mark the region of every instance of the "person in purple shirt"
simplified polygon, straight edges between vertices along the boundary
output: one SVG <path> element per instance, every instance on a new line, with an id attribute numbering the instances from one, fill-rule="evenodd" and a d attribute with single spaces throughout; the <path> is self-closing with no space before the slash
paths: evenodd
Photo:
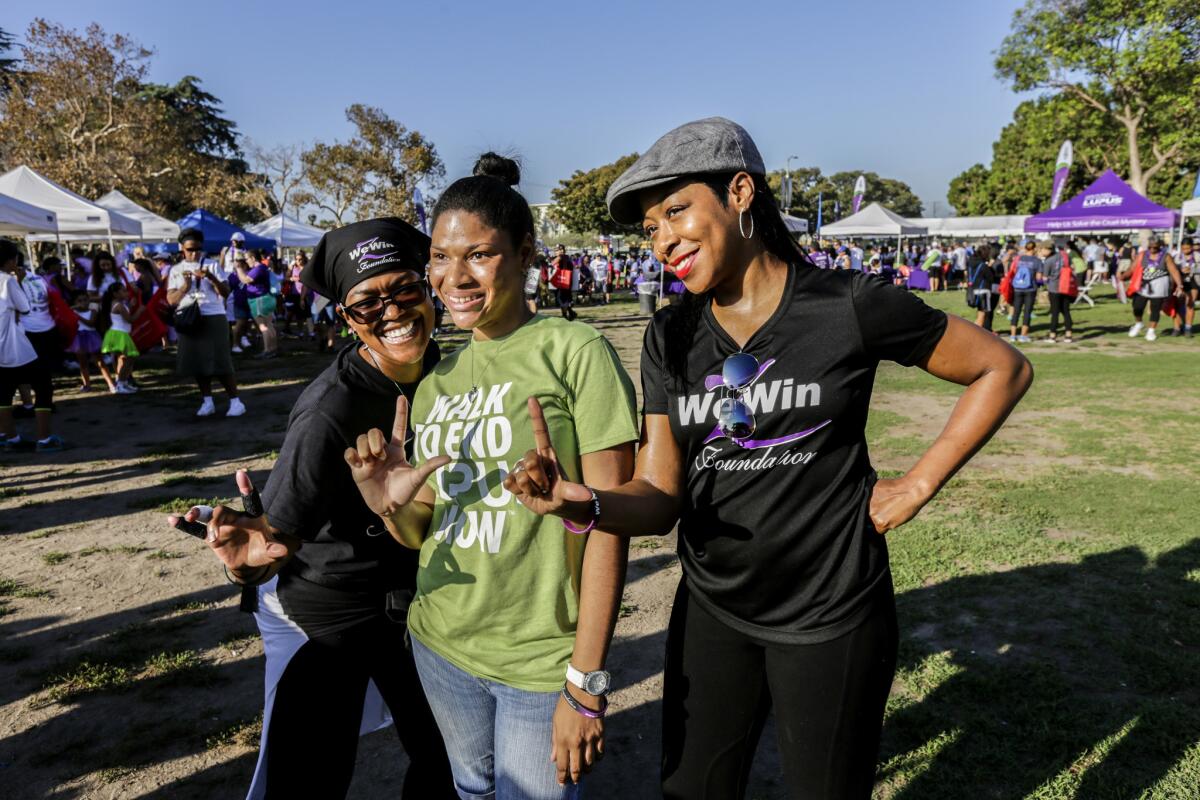
<path id="1" fill-rule="evenodd" d="M 816 267 L 826 269 L 830 267 L 830 261 L 828 256 L 820 247 L 818 243 L 815 241 L 809 245 L 809 258 Z"/>
<path id="2" fill-rule="evenodd" d="M 263 350 L 256 358 L 268 359 L 277 357 L 278 337 L 273 323 L 276 301 L 270 290 L 270 255 L 262 251 L 255 251 L 253 266 L 241 258 L 235 259 L 235 268 L 253 318 L 262 336 Z"/>

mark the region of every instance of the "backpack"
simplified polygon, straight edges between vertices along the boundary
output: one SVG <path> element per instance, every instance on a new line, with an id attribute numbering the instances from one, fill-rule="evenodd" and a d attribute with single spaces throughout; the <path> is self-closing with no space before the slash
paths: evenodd
<path id="1" fill-rule="evenodd" d="M 1034 274 L 1028 263 L 1019 259 L 1016 264 L 1016 270 L 1012 282 L 1012 288 L 1017 291 L 1028 290 L 1034 288 Z"/>
<path id="2" fill-rule="evenodd" d="M 1076 297 L 1079 293 L 1079 288 L 1076 274 L 1073 267 L 1071 260 L 1067 253 L 1062 252 L 1063 266 L 1059 275 L 1059 283 L 1058 290 L 1060 294 L 1069 297 Z"/>
<path id="3" fill-rule="evenodd" d="M 968 307 L 973 308 L 977 308 L 980 304 L 980 295 L 976 294 L 975 285 L 979 276 L 987 262 L 981 261 L 974 271 L 970 274 L 966 290 L 966 299 Z"/>

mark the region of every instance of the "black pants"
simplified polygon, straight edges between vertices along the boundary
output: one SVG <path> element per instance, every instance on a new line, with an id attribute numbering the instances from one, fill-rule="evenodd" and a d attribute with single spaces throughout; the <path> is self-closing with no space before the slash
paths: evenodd
<path id="1" fill-rule="evenodd" d="M 1150 323 L 1156 323 L 1159 321 L 1165 298 L 1147 298 L 1139 294 L 1134 294 L 1131 299 L 1134 318 L 1140 322 L 1146 307 L 1149 303 L 1150 311 Z"/>
<path id="2" fill-rule="evenodd" d="M 1049 293 L 1050 309 L 1050 325 L 1049 329 L 1051 336 L 1057 333 L 1059 316 L 1061 312 L 1065 331 L 1069 334 L 1072 330 L 1073 324 L 1070 308 L 1073 301 L 1073 297 L 1060 293 Z"/>
<path id="3" fill-rule="evenodd" d="M 571 289 L 565 289 L 560 288 L 556 289 L 558 306 L 563 317 L 572 320 L 576 318 L 577 314 L 573 309 L 572 305 L 573 299 L 573 293 Z"/>
<path id="4" fill-rule="evenodd" d="M 339 633 L 307 641 L 290 661 L 278 685 L 268 731 L 266 797 L 270 800 L 301 798 L 345 798 L 354 769 L 362 710 L 368 679 L 373 679 L 392 715 L 401 742 L 410 760 L 401 796 L 405 800 L 457 798 L 442 738 L 424 695 L 411 653 L 404 645 L 405 625 L 388 622 L 383 617 Z"/>
<path id="5" fill-rule="evenodd" d="M 27 364 L 16 367 L 0 367 L 0 407 L 7 407 L 11 405 L 19 386 L 23 384 L 29 384 L 33 391 L 36 409 L 49 409 L 53 408 L 52 379 L 50 374 L 38 359 Z"/>
<path id="6" fill-rule="evenodd" d="M 1027 327 L 1031 324 L 1031 320 L 1033 308 L 1036 296 L 1036 290 L 1018 290 L 1014 292 L 1013 311 L 1011 319 L 1011 324 L 1014 328 L 1020 325 Z"/>
<path id="7" fill-rule="evenodd" d="M 726 626 L 690 598 L 686 586 L 679 586 L 669 626 L 664 688 L 662 782 L 664 797 L 681 800 L 729 800 L 743 798 L 754 753 L 769 710 L 774 707 L 785 778 L 793 797 L 832 800 L 869 800 L 874 782 L 884 709 L 895 671 L 898 639 L 894 600 L 890 586 L 882 588 L 874 613 L 855 629 L 834 640 L 812 645 L 781 645 L 761 642 Z"/>

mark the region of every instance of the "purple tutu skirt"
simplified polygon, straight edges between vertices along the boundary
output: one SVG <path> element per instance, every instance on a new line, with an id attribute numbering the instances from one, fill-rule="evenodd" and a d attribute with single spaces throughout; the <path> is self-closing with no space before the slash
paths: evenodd
<path id="1" fill-rule="evenodd" d="M 102 341 L 97 331 L 80 329 L 77 332 L 74 340 L 68 350 L 77 354 L 87 354 L 100 353 Z"/>

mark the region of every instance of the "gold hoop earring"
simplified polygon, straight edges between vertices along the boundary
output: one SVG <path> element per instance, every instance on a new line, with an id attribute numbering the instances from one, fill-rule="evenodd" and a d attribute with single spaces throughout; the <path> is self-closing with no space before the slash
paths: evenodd
<path id="1" fill-rule="evenodd" d="M 744 227 L 744 216 L 750 209 L 744 209 L 739 214 L 739 231 L 744 239 L 749 239 L 753 237 L 755 228 L 754 218 L 751 212 L 750 216 L 751 223 L 750 228 L 750 233 L 747 234 Z"/>

